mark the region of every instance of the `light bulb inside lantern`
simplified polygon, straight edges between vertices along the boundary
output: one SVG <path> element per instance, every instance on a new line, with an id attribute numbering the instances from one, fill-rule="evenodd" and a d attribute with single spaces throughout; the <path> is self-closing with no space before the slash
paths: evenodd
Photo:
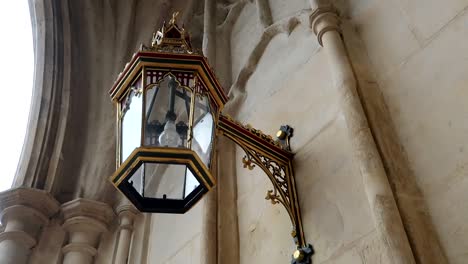
<path id="1" fill-rule="evenodd" d="M 159 137 L 159 140 L 160 146 L 175 147 L 179 147 L 182 143 L 181 139 L 179 135 L 176 130 L 176 127 L 174 121 L 167 121 L 164 127 L 164 130 Z"/>

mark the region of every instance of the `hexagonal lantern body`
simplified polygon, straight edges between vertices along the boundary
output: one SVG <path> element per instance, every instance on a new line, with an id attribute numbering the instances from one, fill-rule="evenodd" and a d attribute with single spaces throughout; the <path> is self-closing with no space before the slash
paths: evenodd
<path id="1" fill-rule="evenodd" d="M 117 108 L 117 170 L 111 178 L 112 183 L 142 212 L 183 213 L 190 209 L 216 183 L 209 170 L 213 167 L 213 153 L 215 146 L 215 135 L 216 123 L 227 98 L 207 62 L 205 57 L 191 53 L 190 39 L 185 36 L 185 31 L 173 23 L 167 27 L 163 27 L 154 38 L 160 35 L 165 35 L 159 43 L 154 39 L 152 48 L 142 47 L 138 53 L 134 54 L 130 63 L 128 63 L 111 90 L 110 94 Z"/>

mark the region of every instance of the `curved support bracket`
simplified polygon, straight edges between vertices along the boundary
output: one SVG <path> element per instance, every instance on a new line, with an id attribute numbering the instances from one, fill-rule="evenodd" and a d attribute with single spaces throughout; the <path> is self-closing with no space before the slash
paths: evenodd
<path id="1" fill-rule="evenodd" d="M 277 134 L 277 140 L 248 125 L 244 125 L 236 121 L 229 116 L 221 114 L 218 120 L 217 129 L 218 133 L 223 135 L 230 139 L 243 149 L 246 154 L 242 160 L 244 167 L 251 170 L 257 166 L 263 170 L 270 180 L 274 188 L 267 191 L 265 199 L 270 200 L 272 204 L 282 204 L 288 213 L 292 223 L 292 230 L 291 235 L 296 246 L 296 250 L 293 255 L 292 264 L 305 264 L 312 263 L 311 258 L 313 251 L 311 246 L 306 243 L 302 222 L 292 162 L 294 155 L 290 150 L 289 140 L 293 133 L 293 129 L 288 126 L 282 126 Z"/>

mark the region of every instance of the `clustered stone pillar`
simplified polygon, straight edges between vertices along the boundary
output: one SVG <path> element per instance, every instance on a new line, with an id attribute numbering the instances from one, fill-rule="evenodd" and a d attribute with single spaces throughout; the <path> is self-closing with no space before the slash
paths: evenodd
<path id="1" fill-rule="evenodd" d="M 64 218 L 63 228 L 67 231 L 68 238 L 67 243 L 62 249 L 64 264 L 89 264 L 93 263 L 94 256 L 97 254 L 97 246 L 99 245 L 101 234 L 107 230 L 107 227 L 114 217 L 113 209 L 105 203 L 80 198 L 66 203 L 62 205 L 62 211 Z"/>
<path id="2" fill-rule="evenodd" d="M 51 195 L 44 191 L 26 188 L 16 188 L 0 193 L 0 199 L 1 221 L 4 229 L 0 236 L 0 262 L 3 264 L 25 264 L 27 263 L 33 247 L 37 244 L 37 240 L 42 227 L 48 223 L 50 217 L 56 214 L 60 208 L 58 203 Z"/>
<path id="3" fill-rule="evenodd" d="M 218 224 L 217 219 L 218 215 L 217 188 L 213 188 L 210 192 L 206 194 L 204 200 L 202 229 L 201 242 L 201 247 L 203 250 L 201 253 L 201 263 L 208 264 L 217 264 L 217 249 L 218 245 L 217 236 L 217 228 Z M 216 59 L 216 0 L 205 0 L 204 13 L 204 19 L 203 50 L 203 54 L 207 57 L 210 64 L 215 65 Z"/>
<path id="4" fill-rule="evenodd" d="M 133 225 L 134 219 L 138 212 L 134 206 L 129 204 L 118 206 L 116 210 L 119 220 L 119 235 L 117 241 L 117 247 L 114 264 L 126 264 L 128 259 L 133 230 Z"/>
<path id="5" fill-rule="evenodd" d="M 339 18 L 334 9 L 329 6 L 317 8 L 311 15 L 311 25 L 321 45 L 326 53 L 336 88 L 338 89 L 341 99 L 341 107 L 347 124 L 349 136 L 352 141 L 353 150 L 363 178 L 363 182 L 375 224 L 389 259 L 396 263 L 416 263 L 407 237 L 404 228 L 383 164 L 372 135 L 356 89 L 356 81 L 340 33 Z"/>

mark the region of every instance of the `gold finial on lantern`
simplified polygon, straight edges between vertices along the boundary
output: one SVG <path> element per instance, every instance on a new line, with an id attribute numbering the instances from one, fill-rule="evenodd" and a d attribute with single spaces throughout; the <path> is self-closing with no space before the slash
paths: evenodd
<path id="1" fill-rule="evenodd" d="M 172 16 L 171 20 L 169 21 L 169 25 L 172 25 L 176 23 L 176 19 L 179 14 L 179 12 L 177 11 L 173 13 Z"/>
<path id="2" fill-rule="evenodd" d="M 167 25 L 165 21 L 160 29 L 153 33 L 151 40 L 151 46 L 149 47 L 142 45 L 140 49 L 142 51 L 146 50 L 167 53 L 183 53 L 192 54 L 193 52 L 190 36 L 185 30 L 184 25 L 181 26 L 177 25 L 176 21 L 179 14 L 178 10 L 172 14 L 172 17 Z"/>

